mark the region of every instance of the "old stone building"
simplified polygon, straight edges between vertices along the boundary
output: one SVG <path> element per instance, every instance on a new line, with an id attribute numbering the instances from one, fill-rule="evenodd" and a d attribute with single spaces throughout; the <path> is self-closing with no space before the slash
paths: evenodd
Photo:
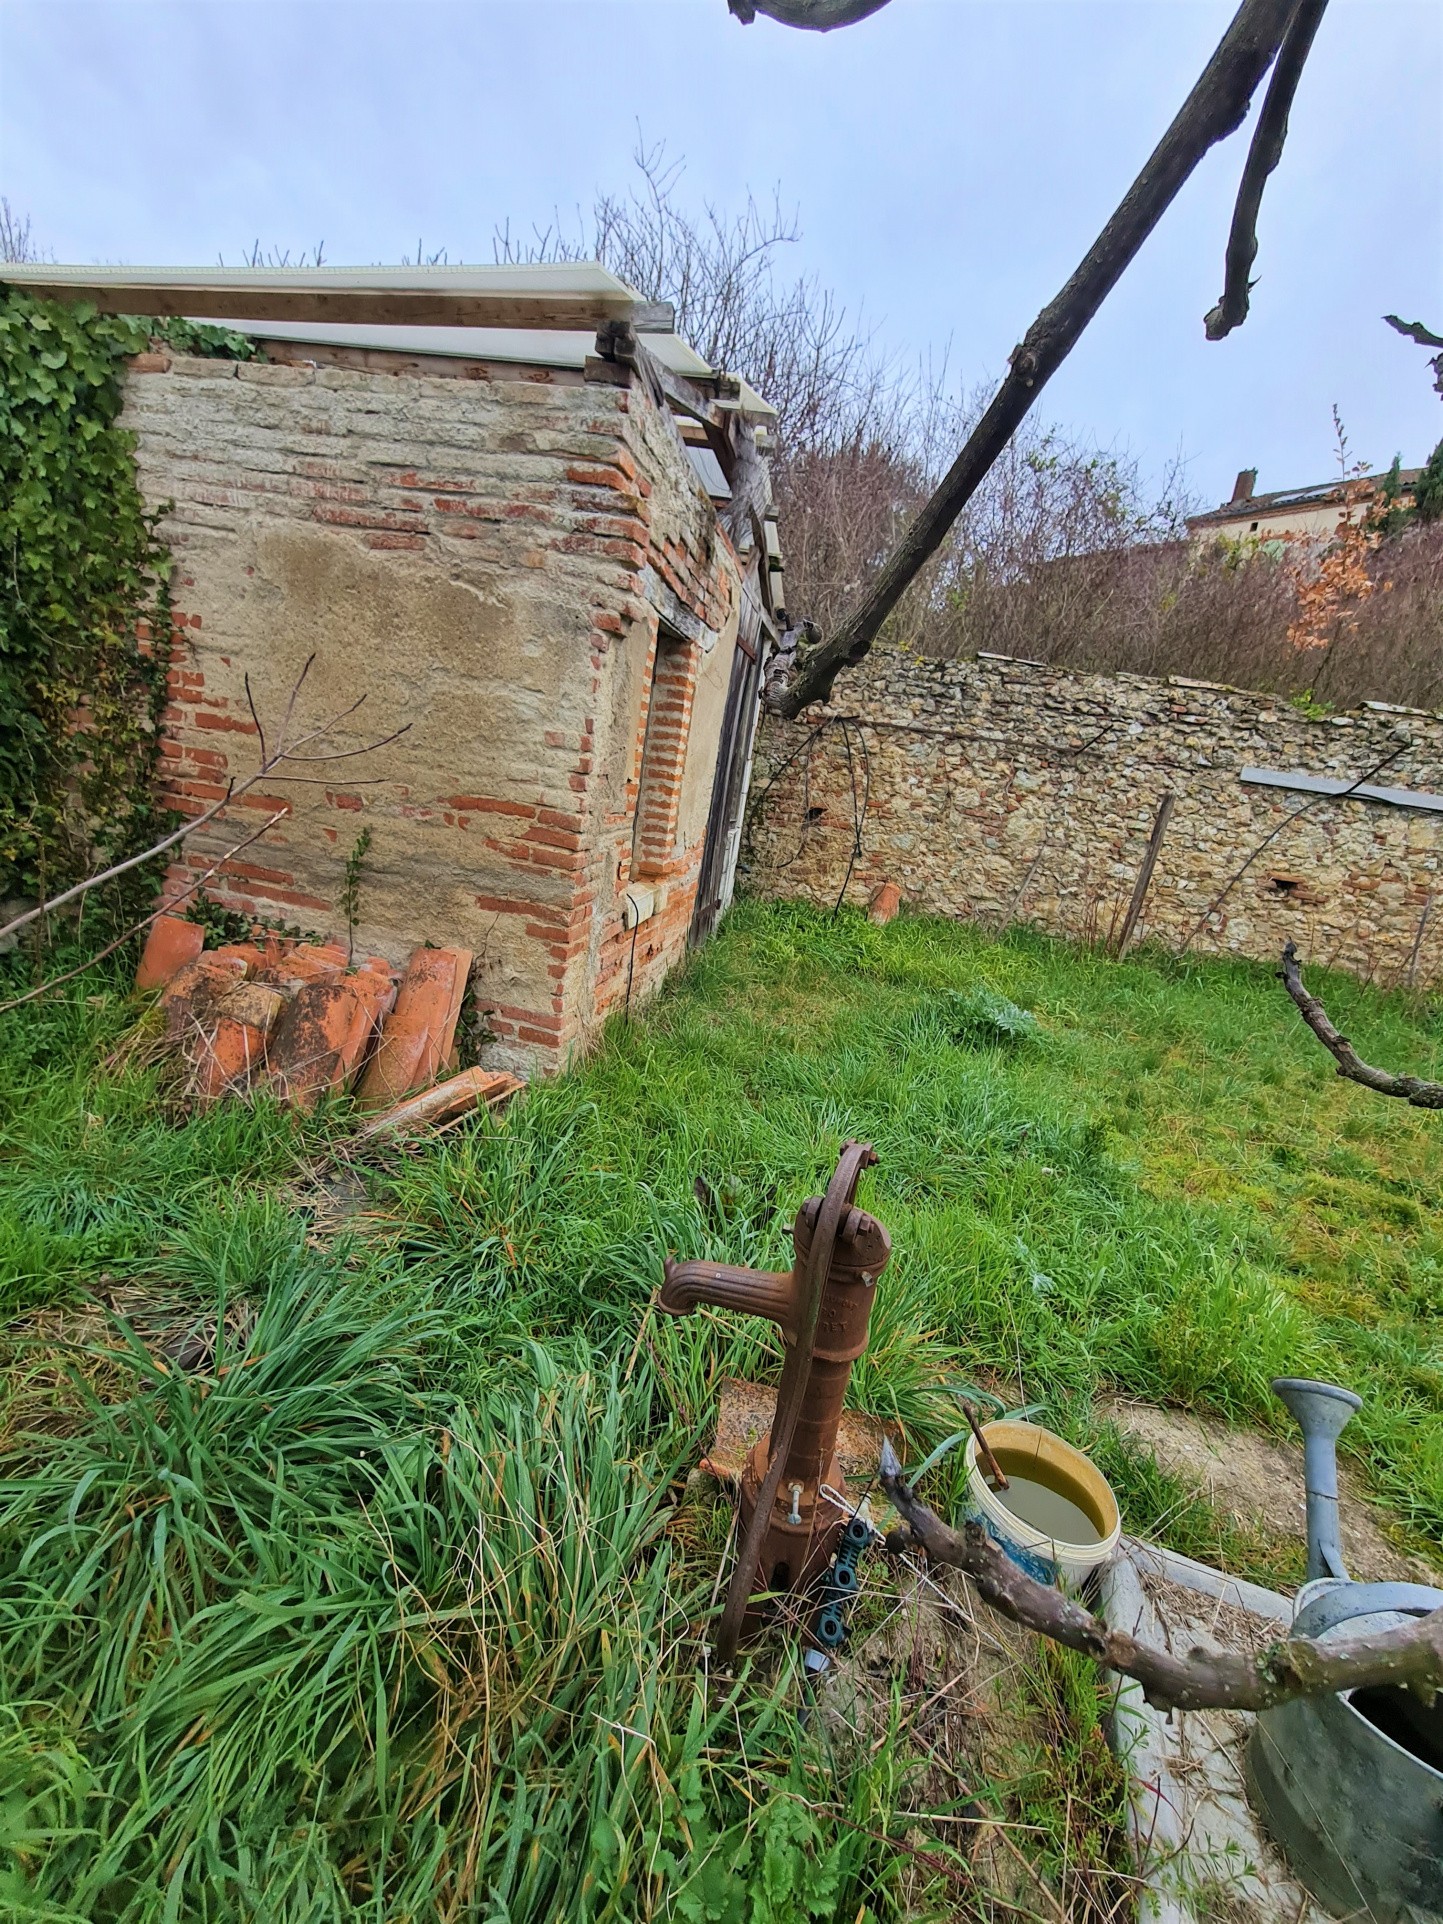
<path id="1" fill-rule="evenodd" d="M 169 799 L 192 815 L 213 805 L 270 751 L 307 661 L 290 737 L 350 710 L 302 753 L 346 758 L 284 763 L 188 840 L 168 886 L 177 891 L 277 808 L 284 816 L 249 848 L 222 861 L 209 891 L 234 909 L 315 932 L 342 929 L 347 861 L 369 835 L 353 871 L 356 944 L 398 960 L 421 942 L 474 949 L 473 993 L 490 1039 L 482 1059 L 531 1070 L 559 1065 L 622 1003 L 644 996 L 715 920 L 731 894 L 765 651 L 780 615 L 780 579 L 763 454 L 769 407 L 741 383 L 719 377 L 670 331 L 670 319 L 599 267 L 347 272 L 15 270 L 49 295 L 93 298 L 112 311 L 213 316 L 253 337 L 264 358 L 232 360 L 153 350 L 131 363 L 123 421 L 135 433 L 137 471 L 175 559 L 176 642 L 164 750 Z"/>

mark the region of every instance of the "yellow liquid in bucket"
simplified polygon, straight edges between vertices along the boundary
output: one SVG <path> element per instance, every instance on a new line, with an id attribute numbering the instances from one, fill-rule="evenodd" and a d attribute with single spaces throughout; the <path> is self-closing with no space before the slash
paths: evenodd
<path id="1" fill-rule="evenodd" d="M 1099 1542 L 1103 1534 L 1089 1513 L 1078 1504 L 1048 1484 L 1017 1473 L 1004 1464 L 1009 1486 L 1005 1489 L 993 1488 L 993 1497 L 1022 1522 L 1057 1542 L 1085 1547 Z"/>

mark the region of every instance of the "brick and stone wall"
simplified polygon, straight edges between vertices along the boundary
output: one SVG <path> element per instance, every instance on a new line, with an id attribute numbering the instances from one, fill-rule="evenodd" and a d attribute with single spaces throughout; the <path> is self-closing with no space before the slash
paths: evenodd
<path id="1" fill-rule="evenodd" d="M 1120 927 L 1163 791 L 1177 796 L 1138 935 L 1199 950 L 1274 958 L 1290 936 L 1305 955 L 1390 982 L 1407 976 L 1422 920 L 1415 975 L 1420 984 L 1443 975 L 1443 900 L 1429 908 L 1438 881 L 1443 816 L 1357 799 L 1323 799 L 1239 780 L 1245 765 L 1354 781 L 1388 758 L 1376 785 L 1443 792 L 1443 718 L 1380 708 L 1312 720 L 1278 698 L 1179 680 L 1079 673 L 995 658 L 943 663 L 880 649 L 837 681 L 832 702 L 787 725 L 768 718 L 758 739 L 746 879 L 753 891 L 836 902 L 851 863 L 846 899 L 861 904 L 888 878 L 915 908 L 1002 925 L 1020 919 L 1069 937 L 1104 940 Z M 1226 887 L 1250 854 L 1262 848 L 1238 881 Z"/>
<path id="2" fill-rule="evenodd" d="M 318 933 L 338 930 L 345 861 L 363 828 L 372 832 L 361 876 L 357 948 L 401 961 L 421 941 L 475 949 L 474 992 L 495 1036 L 486 1059 L 535 1071 L 562 1062 L 619 998 L 646 994 L 685 948 L 739 599 L 737 564 L 673 426 L 640 389 L 555 370 L 523 370 L 305 346 L 287 362 L 245 363 L 145 354 L 132 363 L 124 409 L 146 498 L 172 504 L 163 527 L 176 561 L 176 633 L 163 752 L 172 802 L 195 815 L 255 768 L 260 747 L 245 686 L 272 741 L 303 664 L 312 656 L 291 733 L 366 700 L 307 754 L 355 748 L 404 728 L 398 739 L 354 758 L 294 765 L 192 836 L 167 883 L 172 893 L 278 807 L 285 819 L 225 867 L 207 891 L 229 906 Z M 633 879 L 633 829 L 652 686 L 666 712 L 646 774 L 667 807 L 647 814 L 644 891 Z M 668 672 L 652 678 L 660 633 Z"/>

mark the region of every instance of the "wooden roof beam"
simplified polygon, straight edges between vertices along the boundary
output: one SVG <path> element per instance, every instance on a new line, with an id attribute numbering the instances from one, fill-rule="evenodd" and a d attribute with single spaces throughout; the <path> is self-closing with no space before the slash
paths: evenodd
<path id="1" fill-rule="evenodd" d="M 501 269 L 425 270 L 406 278 L 395 270 L 138 270 L 54 266 L 47 263 L 4 266 L 0 280 L 45 298 L 89 302 L 101 312 L 251 322 L 279 321 L 592 331 L 617 320 L 644 334 L 673 332 L 675 312 L 669 303 L 643 302 L 613 276 L 594 270 L 567 277 Z"/>

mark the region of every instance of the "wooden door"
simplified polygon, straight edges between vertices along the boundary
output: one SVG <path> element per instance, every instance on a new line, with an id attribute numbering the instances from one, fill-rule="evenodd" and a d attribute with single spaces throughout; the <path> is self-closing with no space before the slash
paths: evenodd
<path id="1" fill-rule="evenodd" d="M 755 732 L 760 708 L 763 643 L 763 610 L 753 582 L 749 580 L 743 588 L 740 620 L 720 738 L 695 906 L 687 943 L 694 948 L 706 942 L 731 900 L 743 829 Z"/>

